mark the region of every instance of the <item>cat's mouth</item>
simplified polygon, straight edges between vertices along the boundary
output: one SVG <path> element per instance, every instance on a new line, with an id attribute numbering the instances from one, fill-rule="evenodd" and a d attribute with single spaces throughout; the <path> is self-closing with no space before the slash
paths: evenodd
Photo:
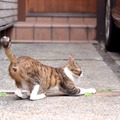
<path id="1" fill-rule="evenodd" d="M 82 77 L 83 77 L 83 73 L 82 73 L 79 75 L 73 74 L 73 77 L 78 80 Z"/>
<path id="2" fill-rule="evenodd" d="M 79 79 L 83 77 L 83 72 L 81 71 L 82 72 L 78 75 L 75 75 L 74 73 L 73 77 L 77 80 L 81 80 Z"/>

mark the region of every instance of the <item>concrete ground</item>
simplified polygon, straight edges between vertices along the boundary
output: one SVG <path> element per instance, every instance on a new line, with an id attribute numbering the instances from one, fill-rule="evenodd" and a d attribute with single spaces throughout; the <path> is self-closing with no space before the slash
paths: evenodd
<path id="1" fill-rule="evenodd" d="M 114 52 L 116 53 L 111 52 L 107 53 L 114 59 L 116 63 L 120 66 L 120 53 Z"/>
<path id="2" fill-rule="evenodd" d="M 85 96 L 75 96 L 77 97 L 69 96 L 50 96 L 42 100 L 34 101 L 24 100 L 20 100 L 15 97 L 17 96 L 11 95 L 0 97 L 0 119 L 3 120 L 40 120 L 120 120 L 120 113 L 119 115 L 120 107 L 120 81 L 118 77 L 110 67 L 106 63 L 93 44 L 89 43 L 84 44 L 13 44 L 12 49 L 16 55 L 16 56 L 20 56 L 24 55 L 32 57 L 38 60 L 47 65 L 55 67 L 60 66 L 66 63 L 70 54 L 73 54 L 77 62 L 81 67 L 83 71 L 83 76 L 80 81 L 76 81 L 77 86 L 85 88 L 90 88 L 92 87 L 97 89 L 98 93 L 92 96 L 87 97 Z M 4 53 L 3 49 L 0 49 L 0 91 L 14 91 L 15 87 L 14 83 L 11 79 L 8 74 L 8 68 L 9 62 L 7 58 Z"/>

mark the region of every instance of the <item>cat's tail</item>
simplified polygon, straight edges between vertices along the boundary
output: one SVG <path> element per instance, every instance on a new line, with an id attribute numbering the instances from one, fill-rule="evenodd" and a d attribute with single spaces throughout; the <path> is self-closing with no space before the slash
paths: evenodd
<path id="1" fill-rule="evenodd" d="M 11 39 L 8 37 L 4 36 L 3 38 L 2 36 L 0 43 L 1 41 L 2 46 L 4 47 L 5 53 L 10 61 L 13 63 L 16 63 L 17 59 L 15 55 L 13 53 L 10 48 L 11 44 Z"/>

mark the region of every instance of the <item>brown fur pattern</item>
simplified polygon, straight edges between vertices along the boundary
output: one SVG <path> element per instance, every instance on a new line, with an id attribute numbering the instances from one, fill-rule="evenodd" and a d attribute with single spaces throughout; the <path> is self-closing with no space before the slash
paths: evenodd
<path id="1" fill-rule="evenodd" d="M 75 62 L 73 57 L 71 55 L 68 62 L 67 64 L 66 64 L 62 67 L 55 68 L 53 67 L 47 66 L 32 58 L 25 56 L 24 56 L 17 58 L 15 56 L 11 50 L 10 47 L 10 39 L 7 37 L 3 37 L 1 40 L 1 42 L 4 48 L 6 54 L 10 61 L 9 72 L 10 75 L 15 81 L 17 88 L 22 89 L 26 89 L 31 93 L 34 88 L 34 86 L 39 84 L 40 86 L 40 91 L 44 92 L 43 93 L 47 90 L 53 87 L 58 86 L 60 91 L 61 91 L 68 94 L 69 95 L 75 95 L 79 93 L 80 93 L 80 89 L 76 87 L 72 79 L 71 79 L 65 74 L 64 69 L 67 68 L 71 73 L 73 77 L 74 78 L 78 78 L 81 74 L 82 73 L 81 69 L 77 63 Z"/>

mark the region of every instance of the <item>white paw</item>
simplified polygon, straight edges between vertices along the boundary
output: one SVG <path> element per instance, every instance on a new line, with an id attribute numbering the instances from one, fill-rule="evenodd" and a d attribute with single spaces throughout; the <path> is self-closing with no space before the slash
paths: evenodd
<path id="1" fill-rule="evenodd" d="M 91 93 L 95 94 L 96 93 L 96 89 L 94 88 L 89 88 L 88 91 L 88 93 Z"/>
<path id="2" fill-rule="evenodd" d="M 30 96 L 30 100 L 34 100 L 32 101 L 37 100 L 44 99 L 46 96 L 43 92 L 42 94 L 36 95 L 32 95 Z"/>
<path id="3" fill-rule="evenodd" d="M 21 92 L 17 89 L 15 92 L 15 95 L 20 98 L 24 97 L 23 96 Z"/>
<path id="4" fill-rule="evenodd" d="M 28 95 L 26 93 L 22 93 L 21 89 L 17 89 L 15 92 L 15 95 L 20 98 L 24 99 L 28 98 Z"/>
<path id="5" fill-rule="evenodd" d="M 23 98 L 22 95 L 19 95 L 15 93 L 15 94 L 17 97 L 22 99 Z"/>

